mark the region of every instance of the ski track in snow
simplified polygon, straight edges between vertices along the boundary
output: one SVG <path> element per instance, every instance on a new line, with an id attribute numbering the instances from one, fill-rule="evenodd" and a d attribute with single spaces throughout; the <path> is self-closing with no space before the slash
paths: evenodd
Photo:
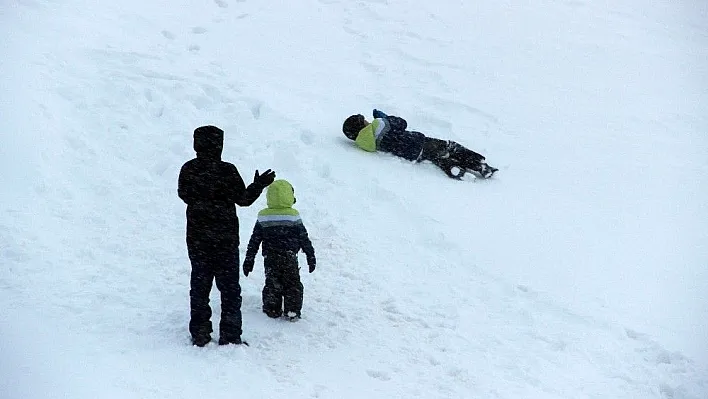
<path id="1" fill-rule="evenodd" d="M 706 27 L 688 24 L 684 32 L 654 23 L 655 14 L 617 5 L 608 13 L 587 1 L 566 1 L 551 5 L 570 33 L 540 28 L 532 39 L 514 41 L 527 27 L 493 28 L 501 14 L 518 23 L 526 14 L 507 3 L 433 5 L 370 1 L 311 0 L 291 5 L 232 0 L 205 2 L 131 2 L 131 7 L 101 6 L 82 0 L 62 2 L 27 0 L 13 3 L 5 30 L 16 33 L 5 47 L 26 62 L 26 68 L 0 63 L 25 93 L 7 113 L 9 132 L 28 132 L 7 141 L 21 150 L 4 158 L 32 160 L 28 171 L 5 177 L 11 186 L 0 221 L 1 302 L 5 315 L 1 371 L 10 377 L 0 387 L 8 397 L 85 397 L 442 398 L 703 398 L 708 390 L 706 360 L 667 348 L 655 331 L 644 332 L 619 304 L 602 312 L 590 293 L 563 302 L 565 291 L 539 290 L 501 270 L 525 260 L 527 269 L 547 273 L 543 266 L 576 251 L 580 280 L 591 275 L 580 270 L 601 261 L 593 243 L 604 237 L 600 226 L 584 241 L 562 226 L 581 207 L 592 215 L 580 219 L 581 228 L 599 226 L 620 208 L 633 217 L 631 205 L 616 204 L 612 185 L 622 181 L 633 199 L 631 177 L 652 154 L 640 144 L 625 173 L 594 194 L 609 210 L 572 195 L 590 193 L 602 181 L 589 173 L 583 186 L 570 174 L 588 172 L 580 164 L 593 161 L 592 149 L 620 155 L 634 138 L 617 133 L 633 122 L 657 135 L 669 159 L 681 158 L 691 171 L 706 176 L 708 164 L 696 155 L 707 148 L 702 129 L 708 122 L 696 109 L 686 108 L 672 120 L 647 120 L 649 112 L 610 106 L 599 122 L 579 112 L 571 123 L 585 124 L 589 137 L 601 124 L 621 126 L 600 143 L 580 134 L 569 138 L 527 123 L 534 118 L 557 118 L 562 100 L 552 94 L 523 110 L 534 89 L 563 93 L 559 81 L 517 75 L 489 54 L 508 54 L 508 63 L 525 62 L 527 73 L 543 71 L 544 52 L 577 41 L 587 57 L 623 48 L 597 45 L 577 23 L 580 15 L 604 29 L 621 20 L 626 41 L 648 32 L 662 44 L 676 43 L 705 57 Z M 184 243 L 184 207 L 175 194 L 178 168 L 192 156 L 191 130 L 202 124 L 216 124 L 226 131 L 224 159 L 234 163 L 248 182 L 254 170 L 271 168 L 294 184 L 300 209 L 317 251 L 318 268 L 313 275 L 301 270 L 305 291 L 303 319 L 295 323 L 267 319 L 259 310 L 264 268 L 259 255 L 253 275 L 242 278 L 244 337 L 252 346 L 191 348 L 187 330 L 190 268 Z M 385 155 L 360 153 L 338 131 L 345 116 L 375 107 L 407 117 L 414 129 L 459 141 L 481 152 L 500 170 L 497 180 L 450 182 L 430 165 L 412 165 Z M 679 223 L 707 213 L 698 200 L 708 186 L 702 176 L 694 185 L 679 177 L 671 187 L 687 195 L 691 212 L 677 214 L 651 208 L 654 217 Z M 552 153 L 572 171 L 553 171 L 539 183 L 529 170 L 544 163 L 525 152 L 530 142 Z M 576 110 L 611 97 L 566 77 L 567 90 L 587 94 L 565 100 Z M 684 234 L 695 243 L 684 262 L 707 261 L 704 230 L 692 221 Z M 242 253 L 264 198 L 239 211 Z M 546 244 L 542 236 L 565 236 L 567 248 L 525 253 Z M 641 248 L 606 244 L 630 265 Z M 591 71 L 584 71 L 589 84 L 609 85 L 624 72 L 610 69 L 607 84 Z M 543 12 L 526 9 L 540 27 L 556 21 Z M 213 324 L 219 326 L 219 296 L 212 292 Z M 640 233 L 629 223 L 612 231 L 627 237 Z M 630 96 L 645 82 L 636 76 L 625 88 Z M 705 274 L 696 273 L 695 293 L 705 286 Z M 675 142 L 669 132 L 679 129 L 689 138 Z M 565 273 L 546 280 L 570 285 Z M 500 34 L 484 43 L 483 32 Z M 654 57 L 651 47 L 637 57 Z M 643 279 L 626 287 L 640 290 Z M 537 136 L 528 139 L 521 125 Z"/>

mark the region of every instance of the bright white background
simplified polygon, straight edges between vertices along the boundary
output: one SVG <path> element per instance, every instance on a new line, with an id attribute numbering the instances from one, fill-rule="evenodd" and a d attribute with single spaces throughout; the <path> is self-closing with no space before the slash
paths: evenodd
<path id="1" fill-rule="evenodd" d="M 168 0 L 107 2 L 80 0 L 7 0 L 0 5 L 0 316 L 0 397 L 15 398 L 708 398 L 708 95 L 708 5 L 703 1 L 340 1 Z M 226 130 L 225 159 L 234 163 L 249 182 L 255 169 L 272 168 L 295 186 L 299 208 L 317 251 L 318 270 L 302 274 L 305 290 L 303 318 L 298 324 L 268 319 L 259 311 L 263 272 L 260 255 L 253 275 L 242 279 L 244 335 L 251 347 L 190 347 L 187 329 L 190 267 L 184 242 L 185 206 L 175 194 L 179 167 L 192 156 L 192 129 L 210 123 Z M 374 107 L 407 119 L 412 129 L 460 142 L 481 153 L 500 170 L 493 180 L 450 181 L 430 164 L 414 165 L 387 155 L 359 152 L 341 133 L 341 122 L 352 113 L 369 114 Z M 265 206 L 265 198 L 239 210 L 243 250 L 259 209 Z M 217 326 L 220 297 L 212 295 Z"/>

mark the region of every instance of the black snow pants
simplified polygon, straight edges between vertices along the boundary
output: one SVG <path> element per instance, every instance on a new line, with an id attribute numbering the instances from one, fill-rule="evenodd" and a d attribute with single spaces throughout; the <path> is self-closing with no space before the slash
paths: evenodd
<path id="1" fill-rule="evenodd" d="M 418 161 L 430 161 L 444 171 L 449 177 L 458 178 L 462 176 L 468 170 L 483 174 L 487 169 L 484 156 L 473 151 L 454 141 L 444 140 L 428 137 L 426 137 L 421 154 Z M 461 169 L 457 174 L 451 169 L 455 167 Z"/>
<path id="2" fill-rule="evenodd" d="M 202 337 L 209 336 L 212 331 L 210 300 L 209 296 L 214 279 L 221 296 L 220 338 L 231 341 L 235 341 L 241 337 L 242 327 L 241 302 L 242 304 L 241 289 L 239 282 L 239 265 L 238 244 L 234 242 L 212 242 L 206 243 L 195 240 L 188 240 L 188 252 L 192 267 L 190 286 L 190 302 L 191 316 L 189 327 L 192 337 Z"/>
<path id="3" fill-rule="evenodd" d="M 265 276 L 265 285 L 262 292 L 263 308 L 263 312 L 272 317 L 278 317 L 283 314 L 287 315 L 291 313 L 298 317 L 300 316 L 303 302 L 303 297 L 304 287 L 300 280 L 299 269 L 297 254 L 293 252 L 285 252 L 283 253 L 270 253 L 266 255 L 264 259 Z"/>

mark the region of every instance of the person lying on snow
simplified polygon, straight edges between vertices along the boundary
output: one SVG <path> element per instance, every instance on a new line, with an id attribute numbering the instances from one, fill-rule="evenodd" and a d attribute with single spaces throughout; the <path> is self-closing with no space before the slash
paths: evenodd
<path id="1" fill-rule="evenodd" d="M 372 122 L 368 121 L 360 114 L 350 116 L 344 121 L 342 129 L 346 137 L 355 141 L 358 147 L 368 152 L 383 151 L 413 162 L 430 161 L 441 169 L 451 178 L 461 179 L 467 171 L 473 172 L 480 177 L 485 179 L 491 177 L 498 169 L 486 164 L 484 156 L 469 149 L 454 141 L 427 137 L 422 133 L 415 131 L 408 131 L 406 120 L 396 116 L 388 115 L 374 108 Z"/>
<path id="2" fill-rule="evenodd" d="M 310 273 L 314 272 L 316 265 L 315 253 L 306 229 L 297 210 L 292 207 L 296 201 L 292 185 L 288 181 L 280 179 L 269 185 L 267 192 L 267 208 L 260 211 L 247 247 L 243 270 L 245 277 L 253 271 L 255 258 L 262 242 L 265 273 L 265 284 L 262 291 L 263 311 L 268 317 L 277 318 L 284 314 L 292 321 L 300 319 L 303 300 L 303 285 L 300 280 L 297 254 L 301 248 L 306 255 Z"/>

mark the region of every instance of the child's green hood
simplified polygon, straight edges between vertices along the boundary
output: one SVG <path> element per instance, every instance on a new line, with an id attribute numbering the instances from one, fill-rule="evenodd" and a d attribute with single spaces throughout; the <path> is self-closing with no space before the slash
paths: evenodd
<path id="1" fill-rule="evenodd" d="M 294 190 L 291 184 L 285 180 L 281 179 L 275 181 L 268 186 L 267 193 L 267 206 L 271 209 L 282 209 L 291 208 L 295 201 Z"/>

